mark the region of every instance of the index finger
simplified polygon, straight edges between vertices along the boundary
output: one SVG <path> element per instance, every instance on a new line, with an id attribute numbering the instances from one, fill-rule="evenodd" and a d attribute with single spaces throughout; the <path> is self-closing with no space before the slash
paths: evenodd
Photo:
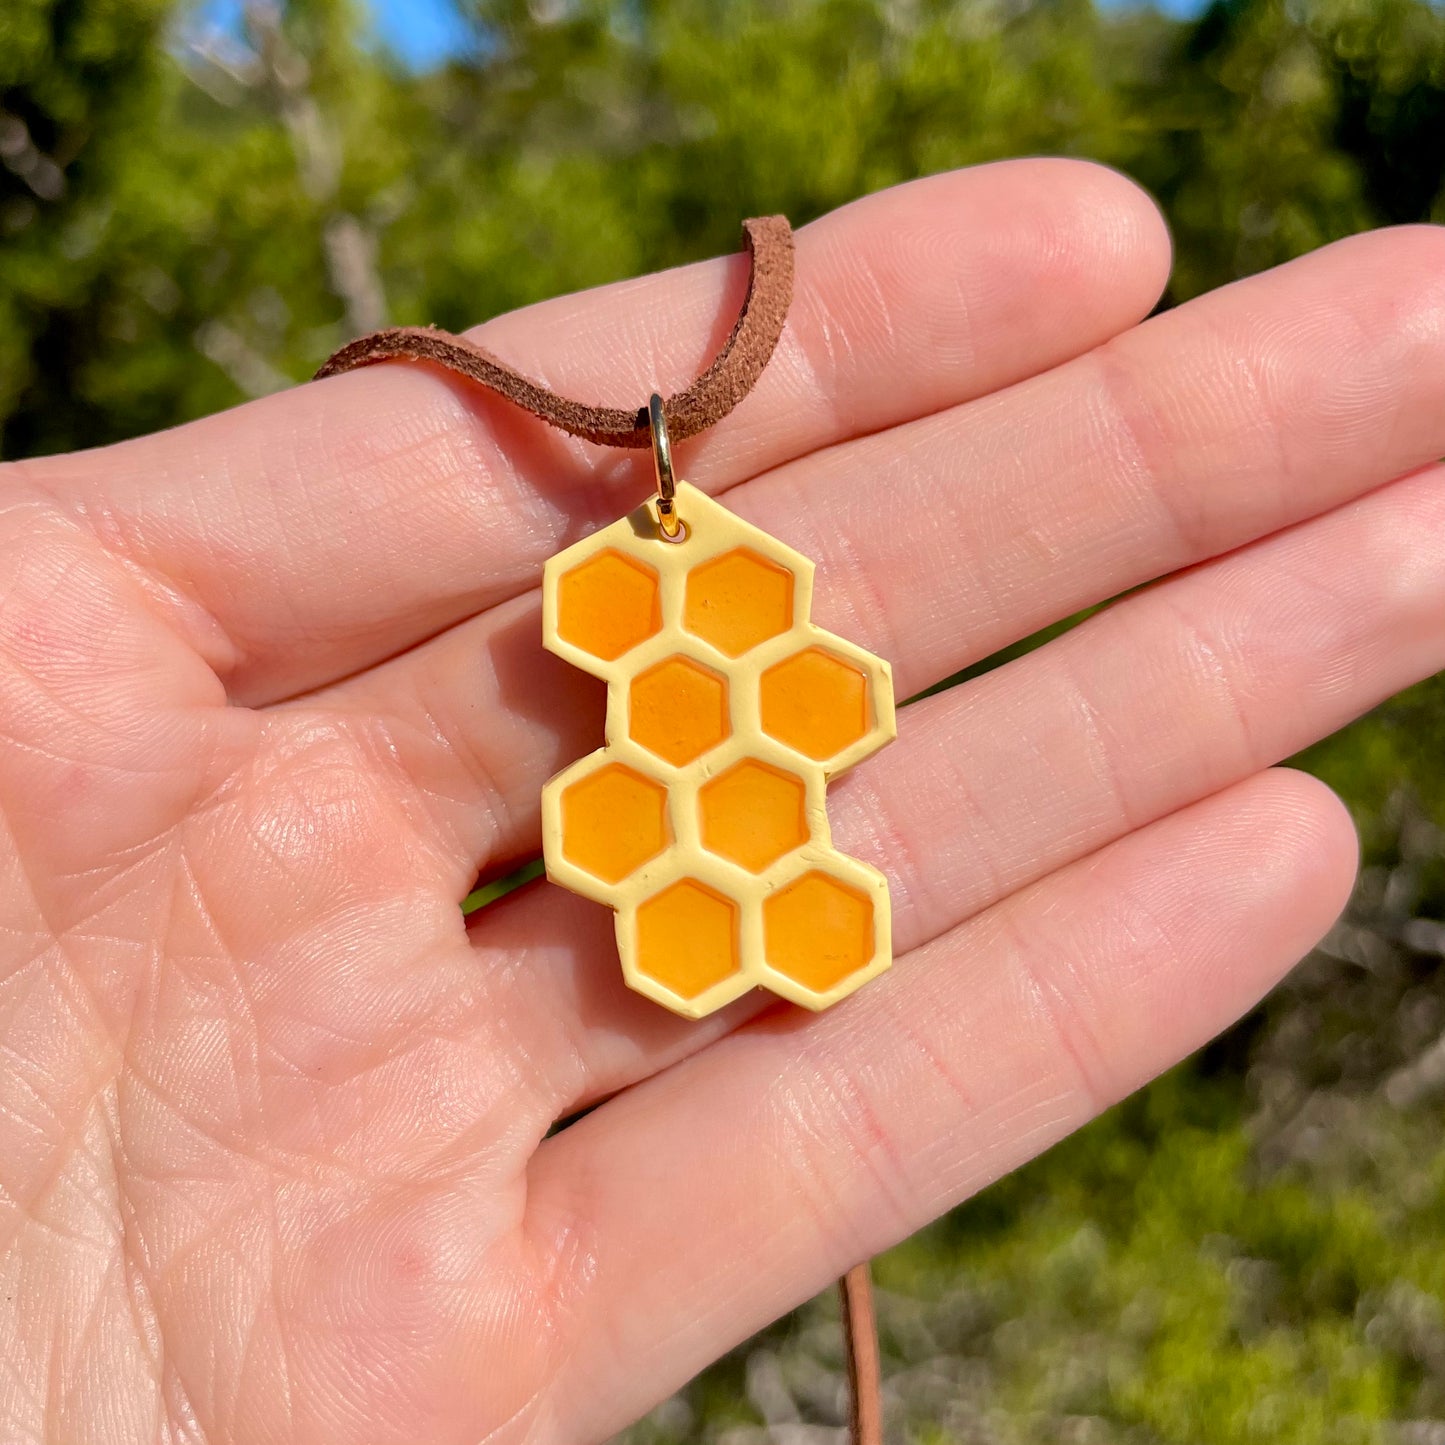
<path id="1" fill-rule="evenodd" d="M 530 586 L 545 556 L 637 503 L 650 489 L 650 461 L 565 438 L 492 397 L 423 367 L 401 364 L 370 369 L 294 390 L 157 437 L 28 467 L 34 483 L 96 527 L 109 545 L 156 577 L 236 698 L 268 702 L 358 671 Z M 799 231 L 796 293 L 783 340 L 752 395 L 712 431 L 679 449 L 679 467 L 712 492 L 820 447 L 930 413 L 1052 366 L 1130 325 L 1153 306 L 1167 268 L 1168 242 L 1154 205 L 1123 176 L 1087 163 L 1025 160 L 913 182 L 848 206 Z M 569 397 L 625 405 L 686 384 L 716 351 L 738 311 L 747 264 L 736 256 L 566 297 L 496 319 L 477 335 L 519 370 Z"/>

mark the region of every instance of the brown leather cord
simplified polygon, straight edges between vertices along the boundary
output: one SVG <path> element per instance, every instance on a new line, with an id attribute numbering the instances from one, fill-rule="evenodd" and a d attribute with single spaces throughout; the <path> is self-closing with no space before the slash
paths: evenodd
<path id="1" fill-rule="evenodd" d="M 432 362 L 482 385 L 549 424 L 591 442 L 629 448 L 647 448 L 652 441 L 646 406 L 632 410 L 589 404 L 565 398 L 517 372 L 476 342 L 429 326 L 386 328 L 349 342 L 334 353 L 316 373 L 316 380 L 393 359 Z M 754 385 L 774 351 L 784 325 L 792 295 L 794 265 L 792 231 L 784 216 L 749 219 L 743 223 L 745 247 L 752 261 L 747 292 L 739 316 L 723 348 L 704 372 L 684 390 L 663 400 L 670 437 L 676 442 L 697 434 L 729 413 Z"/>
<path id="2" fill-rule="evenodd" d="M 849 1394 L 850 1435 L 854 1445 L 883 1445 L 883 1423 L 880 1354 L 870 1265 L 866 1261 L 846 1273 L 839 1282 Z"/>
<path id="3" fill-rule="evenodd" d="M 633 410 L 584 403 L 563 397 L 519 373 L 476 342 L 432 327 L 395 327 L 362 336 L 338 349 L 316 373 L 316 380 L 396 359 L 431 363 L 477 383 L 551 425 L 591 442 L 629 448 L 650 447 L 652 438 L 647 405 Z M 794 270 L 792 230 L 785 216 L 748 219 L 743 223 L 744 243 L 751 262 L 748 286 L 737 321 L 720 352 L 694 383 L 662 402 L 668 431 L 675 442 L 697 434 L 727 415 L 753 387 L 773 353 L 784 326 L 792 297 Z M 855 1445 L 882 1445 L 880 1362 L 870 1271 L 866 1262 L 854 1268 L 839 1282 L 849 1389 L 851 1438 Z"/>

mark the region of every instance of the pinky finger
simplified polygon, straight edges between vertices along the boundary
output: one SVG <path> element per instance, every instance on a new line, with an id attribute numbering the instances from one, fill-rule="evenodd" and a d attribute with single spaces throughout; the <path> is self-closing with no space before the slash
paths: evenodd
<path id="1" fill-rule="evenodd" d="M 725 1350 L 820 1289 L 851 1265 L 891 1245 L 1056 1141 L 1205 1041 L 1248 1009 L 1326 931 L 1347 898 L 1356 861 L 1353 827 L 1340 801 L 1309 776 L 1277 769 L 1152 824 L 1017 894 L 902 958 L 885 978 L 821 1017 L 776 1010 L 613 1101 L 544 1146 L 534 1163 L 528 1199 L 534 1240 L 587 1260 L 586 1280 L 571 1281 L 566 1371 L 554 1394 L 564 1438 L 600 1438 L 644 1411 Z"/>

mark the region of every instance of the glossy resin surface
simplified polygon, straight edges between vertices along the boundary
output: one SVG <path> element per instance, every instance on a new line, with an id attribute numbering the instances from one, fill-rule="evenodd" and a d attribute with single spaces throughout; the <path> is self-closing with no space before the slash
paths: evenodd
<path id="1" fill-rule="evenodd" d="M 615 909 L 619 952 L 627 984 L 680 1014 L 700 1018 L 758 985 L 813 1010 L 837 1002 L 891 962 L 889 889 L 881 872 L 833 848 L 826 811 L 826 784 L 896 735 L 891 675 L 885 662 L 810 622 L 813 563 L 683 482 L 676 497 L 688 534 L 680 544 L 663 541 L 651 503 L 550 559 L 544 573 L 544 641 L 550 650 L 608 683 L 606 744 L 548 781 L 543 794 L 544 853 L 549 879 Z"/>

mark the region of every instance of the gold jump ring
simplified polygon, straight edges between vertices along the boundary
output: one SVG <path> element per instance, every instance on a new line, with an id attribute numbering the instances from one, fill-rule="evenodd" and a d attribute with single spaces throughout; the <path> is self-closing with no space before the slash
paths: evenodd
<path id="1" fill-rule="evenodd" d="M 662 397 L 654 392 L 649 399 L 648 412 L 652 449 L 658 492 L 658 516 L 663 536 L 670 541 L 680 541 L 683 535 L 675 504 L 676 485 L 672 462 L 670 442 Z"/>

